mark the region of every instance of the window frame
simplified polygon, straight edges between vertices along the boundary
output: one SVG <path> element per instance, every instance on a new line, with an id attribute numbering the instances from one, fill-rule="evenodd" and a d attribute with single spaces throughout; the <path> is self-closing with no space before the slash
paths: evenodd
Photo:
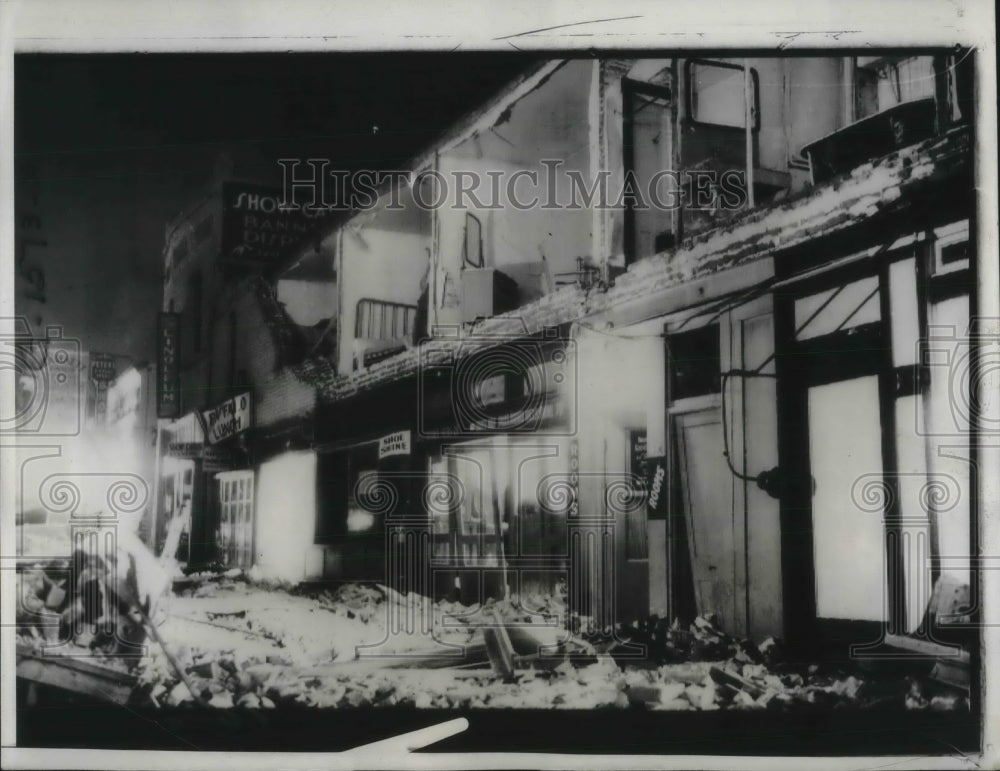
<path id="1" fill-rule="evenodd" d="M 684 70 L 686 107 L 685 118 L 691 126 L 697 127 L 721 129 L 742 133 L 746 132 L 746 125 L 739 126 L 701 121 L 696 118 L 693 106 L 695 93 L 692 66 L 704 66 L 731 69 L 743 72 L 745 66 L 717 60 L 692 58 L 685 61 Z M 750 67 L 750 74 L 753 92 L 752 106 L 753 118 L 751 133 L 759 133 L 761 121 L 759 76 L 755 67 Z"/>

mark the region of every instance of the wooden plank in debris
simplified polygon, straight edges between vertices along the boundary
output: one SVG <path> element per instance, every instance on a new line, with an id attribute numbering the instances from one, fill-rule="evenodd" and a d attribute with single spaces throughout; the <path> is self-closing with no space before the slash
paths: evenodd
<path id="1" fill-rule="evenodd" d="M 81 660 L 56 656 L 40 657 L 36 655 L 18 652 L 16 671 L 17 677 L 30 682 L 54 687 L 118 704 L 127 703 L 137 682 L 135 677 L 129 674 Z"/>
<path id="2" fill-rule="evenodd" d="M 717 684 L 726 686 L 732 689 L 745 692 L 754 699 L 758 698 L 764 693 L 763 689 L 742 677 L 719 667 L 714 666 L 710 668 L 710 676 Z"/>
<path id="3" fill-rule="evenodd" d="M 506 628 L 498 612 L 494 609 L 493 617 L 495 622 L 495 626 L 482 626 L 482 632 L 490 662 L 497 674 L 503 677 L 505 681 L 513 680 L 515 669 L 515 652 Z"/>
<path id="4" fill-rule="evenodd" d="M 970 653 L 957 645 L 949 645 L 909 636 L 885 634 L 885 642 L 888 646 L 912 652 L 930 658 L 937 658 L 963 662 L 967 665 L 970 660 Z"/>
<path id="5" fill-rule="evenodd" d="M 968 661 L 945 659 L 940 659 L 935 664 L 930 674 L 931 679 L 968 693 L 970 689 L 970 665 Z"/>
<path id="6" fill-rule="evenodd" d="M 970 653 L 957 645 L 947 645 L 909 636 L 886 634 L 885 641 L 887 645 L 930 660 L 935 660 L 930 674 L 931 678 L 952 687 L 968 692 L 970 685 Z"/>

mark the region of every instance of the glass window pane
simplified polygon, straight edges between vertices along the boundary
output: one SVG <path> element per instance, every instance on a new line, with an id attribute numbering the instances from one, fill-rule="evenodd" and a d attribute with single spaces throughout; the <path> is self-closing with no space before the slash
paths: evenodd
<path id="1" fill-rule="evenodd" d="M 881 438 L 877 376 L 868 376 L 809 388 L 808 399 L 810 464 L 815 486 L 812 507 L 817 616 L 824 618 L 885 621 L 886 575 L 886 557 L 882 511 L 880 505 L 882 465 Z"/>
<path id="2" fill-rule="evenodd" d="M 903 560 L 907 615 L 907 632 L 913 632 L 919 626 L 931 596 L 930 557 L 931 537 L 928 513 L 928 481 L 924 437 L 920 435 L 923 418 L 921 406 L 922 398 L 918 396 L 897 398 L 895 405 L 899 503 L 902 520 Z"/>
<path id="3" fill-rule="evenodd" d="M 911 258 L 892 263 L 889 268 L 892 350 L 894 366 L 912 365 L 918 362 L 918 349 L 919 325 L 915 259 Z"/>
<path id="4" fill-rule="evenodd" d="M 969 320 L 969 297 L 958 297 L 932 305 L 929 314 L 929 337 L 926 354 L 930 372 L 930 385 L 927 420 L 929 439 L 930 479 L 944 485 L 941 490 L 952 488 L 956 497 L 931 509 L 937 525 L 939 553 L 943 561 L 942 572 L 950 574 L 963 583 L 971 581 L 968 563 L 970 555 L 970 461 L 967 449 L 961 448 L 969 442 L 970 419 L 971 350 L 967 333 Z"/>
<path id="5" fill-rule="evenodd" d="M 795 327 L 797 340 L 804 340 L 879 321 L 880 315 L 878 276 L 871 276 L 797 300 L 795 304 Z"/>
<path id="6" fill-rule="evenodd" d="M 690 68 L 691 86 L 691 113 L 694 120 L 703 123 L 740 128 L 745 128 L 745 124 L 744 68 L 736 66 L 726 66 L 714 64 L 693 63 Z"/>

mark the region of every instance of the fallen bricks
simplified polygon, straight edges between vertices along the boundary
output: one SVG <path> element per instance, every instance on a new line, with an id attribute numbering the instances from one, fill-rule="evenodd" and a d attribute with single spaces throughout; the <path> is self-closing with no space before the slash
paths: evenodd
<path id="1" fill-rule="evenodd" d="M 216 708 L 265 709 L 290 705 L 318 707 L 389 707 L 397 705 L 438 708 L 493 707 L 571 709 L 605 707 L 657 710 L 779 709 L 968 709 L 968 699 L 955 689 L 921 678 L 841 671 L 784 663 L 780 642 L 769 638 L 759 644 L 727 636 L 712 616 L 699 618 L 687 625 L 655 618 L 617 630 L 620 641 L 646 643 L 648 656 L 642 663 L 615 655 L 617 644 L 595 634 L 575 635 L 535 609 L 545 604 L 489 603 L 477 608 L 387 592 L 375 586 L 346 585 L 333 592 L 325 590 L 300 599 L 300 604 L 315 601 L 315 613 L 367 619 L 375 640 L 387 604 L 408 607 L 417 601 L 436 618 L 463 619 L 459 655 L 442 657 L 440 650 L 413 650 L 400 657 L 363 657 L 349 661 L 305 662 L 284 646 L 262 642 L 254 647 L 261 655 L 241 653 L 237 636 L 232 650 L 193 647 L 179 637 L 174 664 L 164 650 L 151 645 L 139 668 L 134 700 L 165 708 L 203 705 Z M 283 604 L 272 586 L 263 602 L 250 603 L 256 589 L 249 582 L 237 581 L 239 591 L 206 607 L 198 620 L 232 633 L 254 633 L 262 623 L 268 640 L 276 634 L 295 634 L 291 628 L 279 633 L 281 615 L 260 615 Z M 42 577 L 25 574 L 36 611 L 53 613 L 43 606 L 51 590 Z M 237 609 L 245 592 L 249 611 Z M 500 645 L 491 651 L 490 636 Z M 254 630 L 239 631 L 252 621 Z"/>
<path id="2" fill-rule="evenodd" d="M 200 700 L 216 707 L 265 708 L 289 705 L 341 708 L 404 705 L 437 708 L 491 707 L 576 709 L 596 706 L 656 710 L 891 708 L 931 709 L 962 708 L 968 701 L 931 688 L 925 682 L 902 678 L 881 678 L 783 663 L 780 642 L 769 638 L 759 644 L 726 636 L 712 616 L 696 619 L 691 625 L 655 621 L 630 627 L 670 646 L 669 656 L 655 650 L 642 664 L 615 657 L 615 643 L 609 645 L 598 635 L 582 638 L 555 624 L 537 623 L 539 615 L 511 603 L 488 603 L 473 609 L 367 586 L 346 586 L 309 595 L 322 610 L 379 623 L 388 605 L 409 609 L 413 603 L 436 618 L 463 618 L 469 632 L 459 655 L 442 655 L 440 649 L 414 650 L 401 657 L 369 657 L 309 666 L 281 654 L 241 658 L 234 653 L 186 652 L 185 667 L 193 688 L 178 688 L 176 675 L 164 665 L 145 679 L 143 686 L 163 706 L 178 706 Z M 233 622 L 235 613 L 217 613 L 219 621 Z M 273 598 L 259 605 L 273 608 Z"/>

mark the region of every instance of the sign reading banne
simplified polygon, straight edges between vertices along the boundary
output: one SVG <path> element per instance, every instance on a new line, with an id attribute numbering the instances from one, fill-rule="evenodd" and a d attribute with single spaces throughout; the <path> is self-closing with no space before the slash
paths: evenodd
<path id="1" fill-rule="evenodd" d="M 251 415 L 251 394 L 247 392 L 227 400 L 215 407 L 201 413 L 204 426 L 206 439 L 209 444 L 215 444 L 238 434 L 249 428 Z"/>

